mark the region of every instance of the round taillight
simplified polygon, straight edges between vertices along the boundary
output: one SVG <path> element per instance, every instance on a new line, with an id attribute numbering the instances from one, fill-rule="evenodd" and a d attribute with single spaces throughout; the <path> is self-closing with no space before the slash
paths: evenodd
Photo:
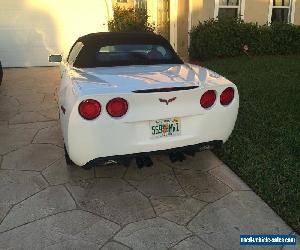
<path id="1" fill-rule="evenodd" d="M 88 120 L 92 120 L 96 118 L 100 115 L 101 111 L 101 104 L 97 101 L 92 99 L 88 99 L 83 101 L 82 101 L 79 106 L 79 113 L 84 119 Z"/>
<path id="2" fill-rule="evenodd" d="M 108 114 L 113 117 L 120 117 L 124 116 L 127 112 L 128 108 L 128 104 L 126 100 L 122 98 L 114 98 L 108 102 L 106 107 L 107 109 Z"/>
<path id="3" fill-rule="evenodd" d="M 200 100 L 200 103 L 202 107 L 206 109 L 211 107 L 215 102 L 216 98 L 216 94 L 214 90 L 209 90 L 205 92 L 202 96 Z"/>
<path id="4" fill-rule="evenodd" d="M 229 87 L 225 89 L 222 93 L 220 97 L 220 103 L 223 105 L 229 105 L 232 101 L 234 98 L 234 89 L 231 87 Z"/>

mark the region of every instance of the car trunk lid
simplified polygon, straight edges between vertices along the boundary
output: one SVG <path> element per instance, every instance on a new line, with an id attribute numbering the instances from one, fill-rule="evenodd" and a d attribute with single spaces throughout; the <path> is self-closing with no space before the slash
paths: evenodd
<path id="1" fill-rule="evenodd" d="M 122 97 L 128 101 L 129 108 L 127 114 L 119 121 L 126 122 L 136 122 L 150 120 L 155 120 L 167 118 L 200 115 L 206 112 L 200 105 L 200 100 L 201 96 L 205 91 L 204 82 L 199 80 L 198 75 L 187 65 L 157 65 L 153 66 L 138 66 L 118 67 L 104 68 L 86 69 L 80 72 L 80 76 L 74 77 L 76 83 L 78 94 L 85 98 L 95 98 L 103 105 L 107 104 L 110 99 L 117 97 Z"/>
<path id="2" fill-rule="evenodd" d="M 193 89 L 194 88 L 199 87 L 200 83 L 198 76 L 188 65 L 153 65 L 149 66 L 137 66 L 115 67 L 92 68 L 86 69 L 76 69 L 72 72 L 72 76 L 78 87 L 82 95 L 94 93 L 104 94 L 109 93 L 128 93 L 132 92 L 137 93 L 162 92 Z"/>

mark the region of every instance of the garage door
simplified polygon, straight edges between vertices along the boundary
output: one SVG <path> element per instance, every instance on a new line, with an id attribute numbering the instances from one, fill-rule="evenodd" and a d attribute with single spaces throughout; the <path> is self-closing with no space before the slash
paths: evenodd
<path id="1" fill-rule="evenodd" d="M 111 0 L 89 0 L 85 1 L 63 0 L 0 0 L 1 4 L 0 9 L 0 59 L 5 67 L 49 66 L 47 59 L 49 54 L 56 53 L 61 53 L 66 54 L 73 42 L 80 36 L 92 32 L 107 31 L 107 20 L 111 14 L 112 8 Z"/>

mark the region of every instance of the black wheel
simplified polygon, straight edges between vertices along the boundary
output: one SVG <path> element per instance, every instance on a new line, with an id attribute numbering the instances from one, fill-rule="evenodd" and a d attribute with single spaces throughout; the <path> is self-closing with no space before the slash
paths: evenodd
<path id="1" fill-rule="evenodd" d="M 66 147 L 64 144 L 64 149 L 66 164 L 69 166 L 76 166 L 76 165 L 70 158 L 68 153 L 66 149 Z"/>

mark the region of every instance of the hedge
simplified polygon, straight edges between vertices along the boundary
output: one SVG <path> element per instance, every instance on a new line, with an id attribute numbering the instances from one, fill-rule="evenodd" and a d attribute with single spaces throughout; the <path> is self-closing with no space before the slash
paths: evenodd
<path id="1" fill-rule="evenodd" d="M 211 19 L 210 20 L 200 23 L 191 30 L 189 55 L 191 59 L 200 60 L 208 59 L 218 57 L 231 57 L 244 54 L 245 52 L 250 55 L 277 55 L 300 54 L 300 26 L 282 23 L 277 23 L 270 25 L 259 25 L 255 23 L 246 23 L 242 20 L 230 19 L 221 20 Z"/>
<path id="2" fill-rule="evenodd" d="M 139 32 L 152 32 L 154 31 L 154 27 L 148 22 L 148 18 L 147 11 L 142 9 L 126 8 L 122 8 L 118 6 L 115 6 L 114 9 L 113 19 L 108 21 L 108 30 L 112 32 L 131 32 L 135 31 Z"/>

